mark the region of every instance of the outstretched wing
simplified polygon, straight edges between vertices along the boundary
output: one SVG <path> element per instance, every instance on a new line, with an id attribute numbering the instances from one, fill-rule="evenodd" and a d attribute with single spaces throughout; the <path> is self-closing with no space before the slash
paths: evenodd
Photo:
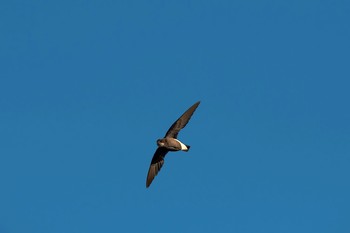
<path id="1" fill-rule="evenodd" d="M 168 151 L 166 148 L 162 147 L 158 147 L 153 157 L 149 168 L 147 177 L 146 182 L 146 187 L 148 188 L 152 182 L 154 178 L 158 173 L 161 169 L 164 163 L 164 158 Z"/>
<path id="2" fill-rule="evenodd" d="M 166 137 L 177 138 L 177 136 L 180 130 L 184 128 L 186 126 L 194 112 L 200 103 L 200 101 L 198 101 L 187 110 L 178 120 L 174 122 L 167 132 L 165 136 Z"/>

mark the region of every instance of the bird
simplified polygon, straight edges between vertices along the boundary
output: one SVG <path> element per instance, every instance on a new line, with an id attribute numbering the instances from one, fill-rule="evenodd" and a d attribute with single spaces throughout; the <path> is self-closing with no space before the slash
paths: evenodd
<path id="1" fill-rule="evenodd" d="M 177 139 L 178 134 L 187 124 L 191 118 L 194 112 L 200 104 L 200 100 L 194 104 L 174 122 L 168 130 L 163 138 L 156 140 L 158 147 L 155 152 L 151 161 L 147 176 L 146 183 L 146 188 L 148 188 L 152 182 L 155 177 L 161 169 L 164 163 L 164 159 L 166 155 L 169 151 L 173 152 L 180 151 L 189 152 L 190 146 L 183 143 Z"/>

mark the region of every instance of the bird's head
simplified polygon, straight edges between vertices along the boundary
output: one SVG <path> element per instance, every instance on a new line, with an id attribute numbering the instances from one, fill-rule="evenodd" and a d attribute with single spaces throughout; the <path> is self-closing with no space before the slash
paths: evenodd
<path id="1" fill-rule="evenodd" d="M 163 147 L 165 145 L 164 140 L 165 139 L 158 139 L 157 141 L 157 145 L 161 147 Z"/>

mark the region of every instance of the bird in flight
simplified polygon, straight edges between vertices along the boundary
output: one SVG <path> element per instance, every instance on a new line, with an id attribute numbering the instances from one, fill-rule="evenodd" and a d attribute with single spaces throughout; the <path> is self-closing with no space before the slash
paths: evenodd
<path id="1" fill-rule="evenodd" d="M 189 121 L 194 112 L 201 102 L 199 101 L 193 105 L 179 118 L 173 123 L 166 133 L 164 138 L 156 140 L 158 147 L 152 158 L 150 166 L 148 172 L 146 182 L 146 187 L 148 188 L 152 182 L 155 177 L 161 169 L 164 163 L 164 159 L 166 155 L 169 151 L 179 151 L 179 150 L 187 152 L 190 148 L 190 146 L 183 143 L 177 139 L 179 131 L 185 127 Z"/>

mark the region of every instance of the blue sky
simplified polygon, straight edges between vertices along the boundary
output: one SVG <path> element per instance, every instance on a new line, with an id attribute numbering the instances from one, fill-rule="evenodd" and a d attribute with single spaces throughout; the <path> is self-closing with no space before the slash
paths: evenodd
<path id="1" fill-rule="evenodd" d="M 15 1 L 0 2 L 0 215 L 0 233 L 149 232 L 291 232 L 350 232 L 350 123 L 350 73 L 349 66 L 350 58 L 349 1 L 71 1 Z M 190 152 L 171 153 L 166 158 L 165 165 L 149 189 L 145 188 L 147 170 L 156 146 L 156 140 L 164 135 L 170 125 L 189 107 L 199 99 L 201 104 L 188 125 L 178 136 L 183 142 L 192 146 Z"/>

